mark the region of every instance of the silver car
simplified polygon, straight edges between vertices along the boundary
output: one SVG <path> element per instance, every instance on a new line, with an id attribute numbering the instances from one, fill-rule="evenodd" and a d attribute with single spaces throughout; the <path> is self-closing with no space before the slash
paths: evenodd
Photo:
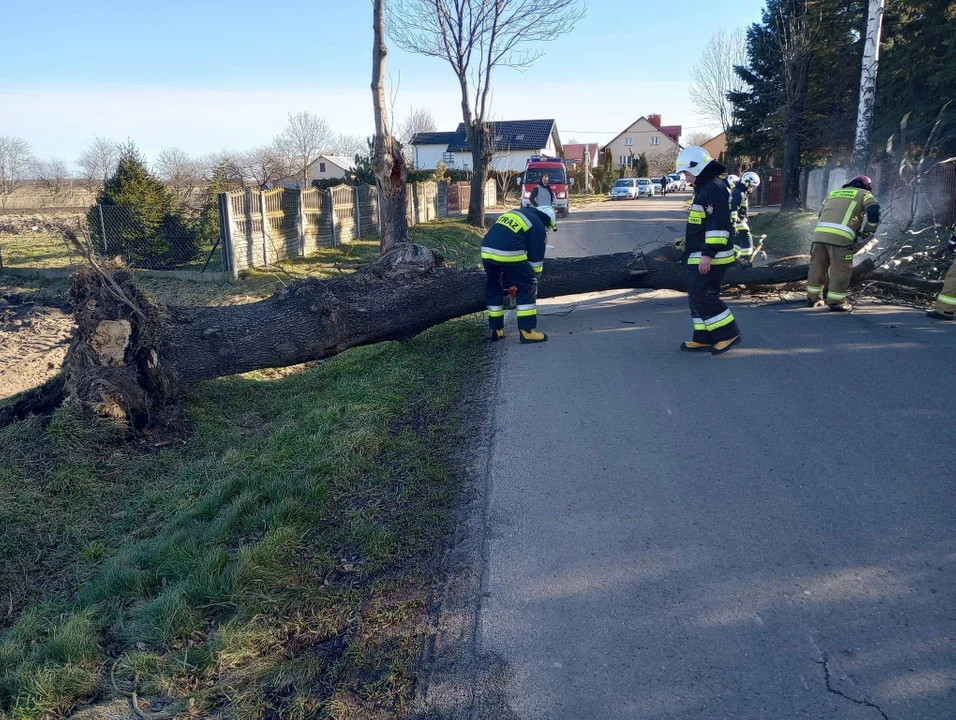
<path id="1" fill-rule="evenodd" d="M 633 178 L 621 178 L 616 181 L 610 192 L 610 198 L 613 200 L 626 200 L 639 198 L 640 193 L 638 180 Z"/>

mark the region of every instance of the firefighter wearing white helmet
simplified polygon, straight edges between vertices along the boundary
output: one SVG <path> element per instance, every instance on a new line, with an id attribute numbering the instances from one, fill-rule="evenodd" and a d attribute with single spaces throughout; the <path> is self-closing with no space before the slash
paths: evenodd
<path id="1" fill-rule="evenodd" d="M 733 244 L 733 226 L 730 213 L 730 190 L 723 176 L 727 169 L 711 157 L 703 147 L 691 146 L 682 150 L 677 159 L 676 168 L 694 188 L 694 195 L 686 226 L 683 258 L 688 274 L 688 296 L 694 330 L 692 340 L 681 344 L 681 351 L 706 351 L 716 355 L 723 353 L 740 342 L 740 332 L 732 312 L 720 298 L 721 283 L 728 267 L 735 259 Z"/>
<path id="2" fill-rule="evenodd" d="M 548 336 L 536 329 L 537 323 L 536 299 L 538 278 L 543 269 L 546 247 L 546 232 L 557 229 L 554 209 L 550 206 L 519 208 L 503 213 L 482 239 L 481 256 L 486 275 L 486 302 L 492 342 L 504 339 L 505 289 L 514 287 L 519 334 L 521 343 L 538 343 L 547 341 Z"/>
<path id="3" fill-rule="evenodd" d="M 752 259 L 753 247 L 748 215 L 749 211 L 749 196 L 760 184 L 760 178 L 755 172 L 747 170 L 733 188 L 731 196 L 731 213 L 735 231 L 734 249 L 738 263 L 745 267 L 750 267 Z"/>
<path id="4" fill-rule="evenodd" d="M 728 174 L 726 177 L 727 184 L 732 191 L 736 184 L 740 182 L 740 177 L 736 175 L 732 174 Z"/>

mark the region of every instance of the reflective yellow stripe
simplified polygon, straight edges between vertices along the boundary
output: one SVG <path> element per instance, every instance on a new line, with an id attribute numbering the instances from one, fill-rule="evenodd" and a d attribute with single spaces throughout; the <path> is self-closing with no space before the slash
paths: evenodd
<path id="1" fill-rule="evenodd" d="M 482 259 L 491 260 L 502 263 L 512 263 L 527 261 L 527 254 L 523 253 L 519 255 L 500 255 L 490 251 L 486 252 L 484 250 L 481 254 Z"/>
<path id="2" fill-rule="evenodd" d="M 488 316 L 494 318 L 501 317 L 505 314 L 503 310 L 499 311 L 492 311 L 488 310 Z"/>
<path id="3" fill-rule="evenodd" d="M 808 284 L 807 289 L 808 293 L 818 294 L 823 290 L 822 286 L 809 286 Z"/>
<path id="4" fill-rule="evenodd" d="M 496 223 L 504 226 L 516 233 L 529 230 L 531 226 L 530 222 L 522 215 L 513 211 L 509 211 L 500 216 Z"/>
<path id="5" fill-rule="evenodd" d="M 818 233 L 825 233 L 837 235 L 853 241 L 855 240 L 855 235 L 841 228 L 831 227 L 822 225 L 818 225 L 813 232 Z"/>
<path id="6" fill-rule="evenodd" d="M 830 299 L 842 300 L 846 298 L 847 293 L 836 293 L 831 291 L 827 293 L 827 298 Z"/>
<path id="7" fill-rule="evenodd" d="M 536 309 L 531 309 L 529 310 L 518 310 L 516 314 L 518 318 L 519 317 L 524 317 L 533 316 L 537 313 Z"/>
<path id="8" fill-rule="evenodd" d="M 543 269 L 543 267 L 533 267 L 534 272 L 537 274 L 538 274 L 542 273 Z"/>
<path id="9" fill-rule="evenodd" d="M 855 211 L 857 206 L 857 202 L 851 202 L 844 217 L 843 221 L 843 225 L 848 225 Z"/>
<path id="10" fill-rule="evenodd" d="M 729 239 L 725 237 L 706 237 L 705 240 L 705 244 L 712 245 L 725 245 Z"/>
<path id="11" fill-rule="evenodd" d="M 833 198 L 855 198 L 857 194 L 858 190 L 850 189 L 838 189 L 840 190 L 835 190 L 829 193 L 828 199 Z"/>
<path id="12" fill-rule="evenodd" d="M 702 224 L 706 216 L 706 212 L 703 210 L 696 210 L 692 209 L 689 213 L 688 218 L 688 223 L 698 225 Z"/>
<path id="13" fill-rule="evenodd" d="M 937 298 L 937 300 L 946 304 L 952 305 L 956 305 L 956 297 L 940 294 Z"/>
<path id="14" fill-rule="evenodd" d="M 729 309 L 713 317 L 705 320 L 704 323 L 707 331 L 712 331 L 728 324 L 734 321 L 734 317 Z"/>

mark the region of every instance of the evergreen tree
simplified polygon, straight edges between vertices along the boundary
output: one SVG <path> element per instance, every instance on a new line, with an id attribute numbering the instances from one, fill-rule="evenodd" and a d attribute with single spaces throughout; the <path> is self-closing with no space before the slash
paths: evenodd
<path id="1" fill-rule="evenodd" d="M 102 206 L 102 225 L 99 209 L 94 206 L 88 214 L 88 225 L 92 241 L 101 251 L 111 254 L 123 254 L 131 265 L 156 269 L 169 268 L 189 263 L 196 259 L 199 252 L 195 231 L 177 210 L 175 197 L 160 180 L 151 174 L 134 144 L 131 143 L 122 149 L 121 156 L 115 171 L 107 180 L 97 198 L 97 204 Z M 106 237 L 101 236 L 105 227 Z"/>
<path id="2" fill-rule="evenodd" d="M 642 152 L 634 162 L 634 169 L 637 177 L 648 177 L 650 173 L 649 161 L 645 153 Z"/>
<path id="3" fill-rule="evenodd" d="M 906 142 L 918 145 L 926 141 L 943 105 L 953 98 L 956 85 L 956 4 L 951 0 L 896 0 L 887 3 L 884 16 L 882 49 L 879 68 L 875 125 L 872 137 L 876 149 L 883 149 L 891 136 L 898 131 L 903 116 L 910 112 Z M 956 125 L 950 116 L 938 147 L 933 149 L 933 155 L 945 157 L 956 154 Z"/>
<path id="4" fill-rule="evenodd" d="M 220 232 L 220 219 L 218 197 L 220 193 L 227 192 L 226 177 L 227 170 L 224 162 L 217 166 L 212 178 L 204 194 L 204 201 L 196 225 L 197 240 L 205 247 L 211 248 L 219 238 Z"/>

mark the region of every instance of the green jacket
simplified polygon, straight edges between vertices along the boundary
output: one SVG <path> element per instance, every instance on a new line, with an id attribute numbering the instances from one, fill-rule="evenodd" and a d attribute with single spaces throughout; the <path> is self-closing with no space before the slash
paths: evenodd
<path id="1" fill-rule="evenodd" d="M 880 207 L 875 198 L 868 190 L 845 186 L 844 188 L 832 191 L 824 202 L 814 232 L 814 241 L 842 247 L 855 245 L 861 235 L 869 235 L 875 231 L 880 221 Z"/>

